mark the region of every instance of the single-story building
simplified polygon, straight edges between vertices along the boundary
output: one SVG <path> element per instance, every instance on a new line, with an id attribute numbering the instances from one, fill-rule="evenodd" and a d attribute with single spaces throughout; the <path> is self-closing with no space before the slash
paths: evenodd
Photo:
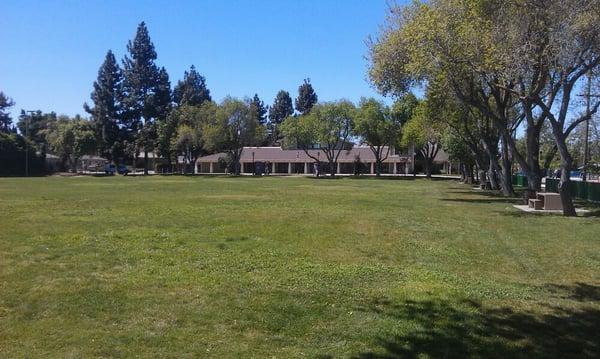
<path id="1" fill-rule="evenodd" d="M 283 149 L 279 147 L 244 147 L 240 159 L 242 173 L 267 172 L 273 174 L 312 174 L 315 170 L 315 163 L 319 162 L 319 169 L 321 173 L 329 173 L 327 159 L 322 150 L 316 149 L 308 150 L 310 156 L 302 149 Z M 356 146 L 349 150 L 343 149 L 339 155 L 337 163 L 336 173 L 342 174 L 366 173 L 375 174 L 375 157 L 371 149 L 366 146 Z M 383 173 L 394 174 L 404 174 L 413 173 L 413 155 L 398 154 L 391 148 L 390 153 L 383 162 Z M 218 173 L 226 173 L 225 159 L 226 153 L 217 153 L 196 159 L 195 173 L 203 174 Z M 357 165 L 360 167 L 357 172 Z"/>

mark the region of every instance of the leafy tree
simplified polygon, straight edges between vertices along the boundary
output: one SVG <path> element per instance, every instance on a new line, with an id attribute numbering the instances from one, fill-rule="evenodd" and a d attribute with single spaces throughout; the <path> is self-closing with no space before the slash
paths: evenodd
<path id="1" fill-rule="evenodd" d="M 209 123 L 215 116 L 214 103 L 210 102 L 206 102 L 201 106 L 193 106 L 185 105 L 175 108 L 169 115 L 164 127 L 159 134 L 160 153 L 171 160 L 176 158 L 179 154 L 183 156 L 187 165 L 193 165 L 198 156 L 206 152 L 204 144 L 203 127 Z"/>
<path id="2" fill-rule="evenodd" d="M 208 101 L 212 101 L 210 92 L 206 85 L 206 81 L 204 77 L 198 73 L 193 64 L 189 71 L 185 71 L 183 80 L 179 80 L 173 91 L 173 98 L 175 103 L 179 106 L 184 105 L 199 106 Z"/>
<path id="3" fill-rule="evenodd" d="M 6 132 L 4 133 L 12 132 L 12 126 L 11 128 L 12 120 L 10 114 L 7 110 L 13 106 L 14 106 L 14 101 L 10 98 L 0 91 L 0 132 Z"/>
<path id="4" fill-rule="evenodd" d="M 336 171 L 338 158 L 352 132 L 356 115 L 356 109 L 352 102 L 345 100 L 341 100 L 336 102 L 329 102 L 315 105 L 309 114 L 300 116 L 296 118 L 292 117 L 288 117 L 282 125 L 282 131 L 285 137 L 290 139 L 296 143 L 302 148 L 309 157 L 316 161 L 320 161 L 320 158 L 313 155 L 308 151 L 315 144 L 319 144 L 319 148 L 324 154 L 329 164 L 330 175 L 333 176 Z"/>
<path id="5" fill-rule="evenodd" d="M 448 130 L 442 137 L 443 149 L 448 155 L 450 159 L 459 162 L 460 167 L 461 179 L 462 182 L 471 184 L 474 183 L 474 174 L 473 169 L 475 165 L 475 159 L 473 153 L 465 141 L 461 137 L 457 136 L 452 132 Z"/>
<path id="6" fill-rule="evenodd" d="M 288 92 L 281 89 L 277 94 L 273 104 L 269 109 L 270 129 L 270 134 L 271 140 L 269 141 L 273 144 L 278 143 L 281 138 L 280 134 L 278 130 L 278 126 L 282 123 L 284 119 L 294 114 L 294 109 L 292 104 L 292 100 Z"/>
<path id="7" fill-rule="evenodd" d="M 229 97 L 227 96 L 219 106 L 212 105 L 208 105 L 205 110 L 210 120 L 203 127 L 202 135 L 207 149 L 211 151 L 224 151 L 227 153 L 231 174 L 240 175 L 240 158 L 244 146 L 255 146 L 260 143 L 264 138 L 264 128 L 259 124 L 254 108 L 249 100 L 244 101 Z"/>
<path id="8" fill-rule="evenodd" d="M 118 153 L 113 153 L 113 150 L 119 147 L 115 145 L 121 140 L 119 135 L 120 105 L 122 78 L 121 70 L 111 50 L 109 50 L 106 55 L 105 59 L 99 70 L 97 79 L 93 85 L 94 89 L 90 96 L 94 106 L 91 108 L 86 102 L 83 109 L 91 115 L 94 124 L 99 153 L 104 157 L 112 161 Z"/>
<path id="9" fill-rule="evenodd" d="M 360 102 L 355 121 L 354 133 L 361 137 L 362 141 L 369 145 L 376 159 L 376 175 L 380 176 L 382 169 L 383 162 L 389 157 L 391 147 L 399 141 L 401 130 L 400 116 L 393 116 L 389 108 L 379 101 L 372 98 L 363 98 Z"/>
<path id="10" fill-rule="evenodd" d="M 318 98 L 310 82 L 310 79 L 304 79 L 303 84 L 299 86 L 298 91 L 298 96 L 295 100 L 295 107 L 297 111 L 301 114 L 307 114 L 311 109 L 317 102 Z"/>
<path id="11" fill-rule="evenodd" d="M 77 172 L 77 164 L 79 160 L 83 155 L 95 153 L 96 147 L 96 140 L 94 128 L 94 124 L 79 117 L 71 119 L 65 116 L 60 116 L 56 121 L 52 122 L 46 132 L 47 137 L 50 150 L 56 155 L 60 157 L 63 165 L 67 165 L 71 171 Z"/>
<path id="12" fill-rule="evenodd" d="M 540 136 L 545 122 L 549 122 L 561 161 L 561 182 L 559 190 L 565 216 L 575 214 L 569 191 L 569 175 L 573 162 L 567 143 L 568 136 L 577 126 L 595 113 L 600 103 L 597 98 L 590 104 L 590 111 L 581 115 L 573 114 L 572 89 L 581 87 L 586 73 L 591 73 L 596 83 L 600 59 L 598 22 L 600 18 L 597 1 L 565 1 L 557 0 L 541 2 L 533 0 L 496 2 L 474 2 L 455 0 L 439 0 L 426 3 L 416 3 L 403 9 L 395 8 L 390 16 L 391 20 L 378 40 L 371 42 L 371 62 L 370 77 L 382 92 L 403 92 L 416 83 L 436 77 L 444 77 L 449 87 L 464 104 L 478 110 L 492 121 L 501 138 L 503 164 L 513 157 L 529 179 L 529 195 L 541 187 Z M 525 153 L 520 149 L 513 135 L 522 122 L 525 128 Z"/>
<path id="13" fill-rule="evenodd" d="M 158 121 L 156 126 L 157 132 L 156 150 L 162 157 L 166 159 L 170 171 L 173 171 L 173 165 L 177 160 L 177 151 L 174 149 L 172 144 L 177 132 L 180 121 L 180 113 L 179 111 L 180 107 L 176 107 L 168 114 L 166 118 Z"/>
<path id="14" fill-rule="evenodd" d="M 27 113 L 23 110 L 22 110 L 17 123 L 17 127 L 21 135 L 25 137 L 28 142 L 33 146 L 34 150 L 41 153 L 43 157 L 47 153 L 48 143 L 46 136 L 48 130 L 53 122 L 57 121 L 57 116 L 55 112 L 43 113 L 40 110 L 33 113 Z"/>
<path id="15" fill-rule="evenodd" d="M 404 127 L 402 137 L 402 141 L 405 146 L 412 144 L 418 149 L 424 160 L 425 174 L 430 179 L 433 169 L 433 162 L 441 147 L 441 133 L 434 122 L 432 120 L 429 112 L 428 101 L 424 100 L 416 108 L 412 118 L 408 121 Z"/>
<path id="16" fill-rule="evenodd" d="M 148 152 L 153 149 L 156 132 L 153 122 L 159 116 L 163 114 L 165 96 L 164 95 L 165 78 L 166 70 L 159 70 L 155 62 L 157 55 L 144 21 L 138 25 L 135 39 L 127 44 L 128 55 L 123 60 L 124 67 L 123 71 L 124 75 L 123 85 L 124 95 L 122 103 L 127 126 L 127 131 L 138 149 L 143 147 L 144 155 L 144 173 L 148 174 Z"/>

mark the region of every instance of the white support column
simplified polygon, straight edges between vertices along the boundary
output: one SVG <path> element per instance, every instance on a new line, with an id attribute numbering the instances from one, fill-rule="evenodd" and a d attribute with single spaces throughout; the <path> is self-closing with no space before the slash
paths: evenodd
<path id="1" fill-rule="evenodd" d="M 408 175 L 409 173 L 408 162 L 407 160 L 404 164 L 405 174 Z"/>
<path id="2" fill-rule="evenodd" d="M 395 161 L 393 164 L 393 174 L 396 175 L 397 173 L 397 164 Z"/>
<path id="3" fill-rule="evenodd" d="M 198 174 L 199 172 L 198 165 L 197 161 L 195 164 L 194 162 L 194 174 Z"/>
<path id="4" fill-rule="evenodd" d="M 337 166 L 336 173 L 339 174 L 341 173 L 341 166 L 340 162 L 337 162 Z"/>
<path id="5" fill-rule="evenodd" d="M 212 173 L 214 172 L 213 163 L 214 162 L 210 162 L 209 165 L 209 173 L 213 174 Z"/>
<path id="6" fill-rule="evenodd" d="M 304 165 L 304 174 L 308 174 L 309 173 L 308 170 L 308 163 L 305 162 Z"/>
<path id="7" fill-rule="evenodd" d="M 374 162 L 371 162 L 370 165 L 370 174 L 374 174 Z"/>
<path id="8" fill-rule="evenodd" d="M 292 163 L 290 162 L 288 162 L 288 174 L 292 174 Z"/>
<path id="9" fill-rule="evenodd" d="M 272 172 L 270 173 L 275 174 L 276 172 L 276 164 L 274 161 L 272 164 Z"/>
<path id="10" fill-rule="evenodd" d="M 240 174 L 244 174 L 244 163 L 240 161 L 239 166 L 240 164 Z"/>

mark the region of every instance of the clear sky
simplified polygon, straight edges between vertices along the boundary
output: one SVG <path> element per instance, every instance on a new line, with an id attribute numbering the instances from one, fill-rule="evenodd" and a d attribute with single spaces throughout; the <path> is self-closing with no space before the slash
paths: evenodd
<path id="1" fill-rule="evenodd" d="M 366 79 L 366 38 L 377 33 L 379 25 L 383 23 L 387 6 L 385 0 L 263 0 L 115 1 L 56 1 L 2 0 L 0 6 L 0 89 L 17 102 L 12 112 L 14 121 L 20 109 L 50 111 L 68 115 L 83 114 L 82 104 L 88 100 L 99 67 L 108 49 L 112 49 L 119 60 L 125 54 L 127 41 L 133 38 L 138 22 L 145 21 L 158 54 L 157 65 L 166 67 L 173 86 L 192 63 L 205 78 L 214 100 L 220 100 L 227 95 L 242 97 L 257 93 L 267 104 L 271 104 L 278 90 L 285 89 L 294 97 L 302 80 L 309 76 L 321 101 L 345 98 L 356 101 L 362 96 L 378 96 Z"/>

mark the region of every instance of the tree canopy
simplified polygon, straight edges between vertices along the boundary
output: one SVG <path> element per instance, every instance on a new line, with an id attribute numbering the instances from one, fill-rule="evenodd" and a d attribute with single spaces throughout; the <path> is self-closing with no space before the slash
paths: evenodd
<path id="1" fill-rule="evenodd" d="M 308 113 L 317 102 L 318 98 L 310 82 L 310 79 L 307 78 L 298 88 L 298 96 L 295 100 L 295 108 L 300 114 L 304 114 Z"/>
<path id="2" fill-rule="evenodd" d="M 363 98 L 360 102 L 358 110 L 355 119 L 354 134 L 360 136 L 361 140 L 371 148 L 376 160 L 376 174 L 380 176 L 382 169 L 382 163 L 388 158 L 392 146 L 399 142 L 401 130 L 400 116 L 394 116 L 389 108 L 380 101 L 370 98 Z"/>
<path id="3" fill-rule="evenodd" d="M 210 92 L 206 85 L 206 81 L 205 77 L 199 74 L 193 64 L 189 71 L 185 71 L 183 80 L 179 80 L 173 91 L 173 100 L 178 105 L 184 105 L 199 106 L 208 101 L 212 101 Z"/>

